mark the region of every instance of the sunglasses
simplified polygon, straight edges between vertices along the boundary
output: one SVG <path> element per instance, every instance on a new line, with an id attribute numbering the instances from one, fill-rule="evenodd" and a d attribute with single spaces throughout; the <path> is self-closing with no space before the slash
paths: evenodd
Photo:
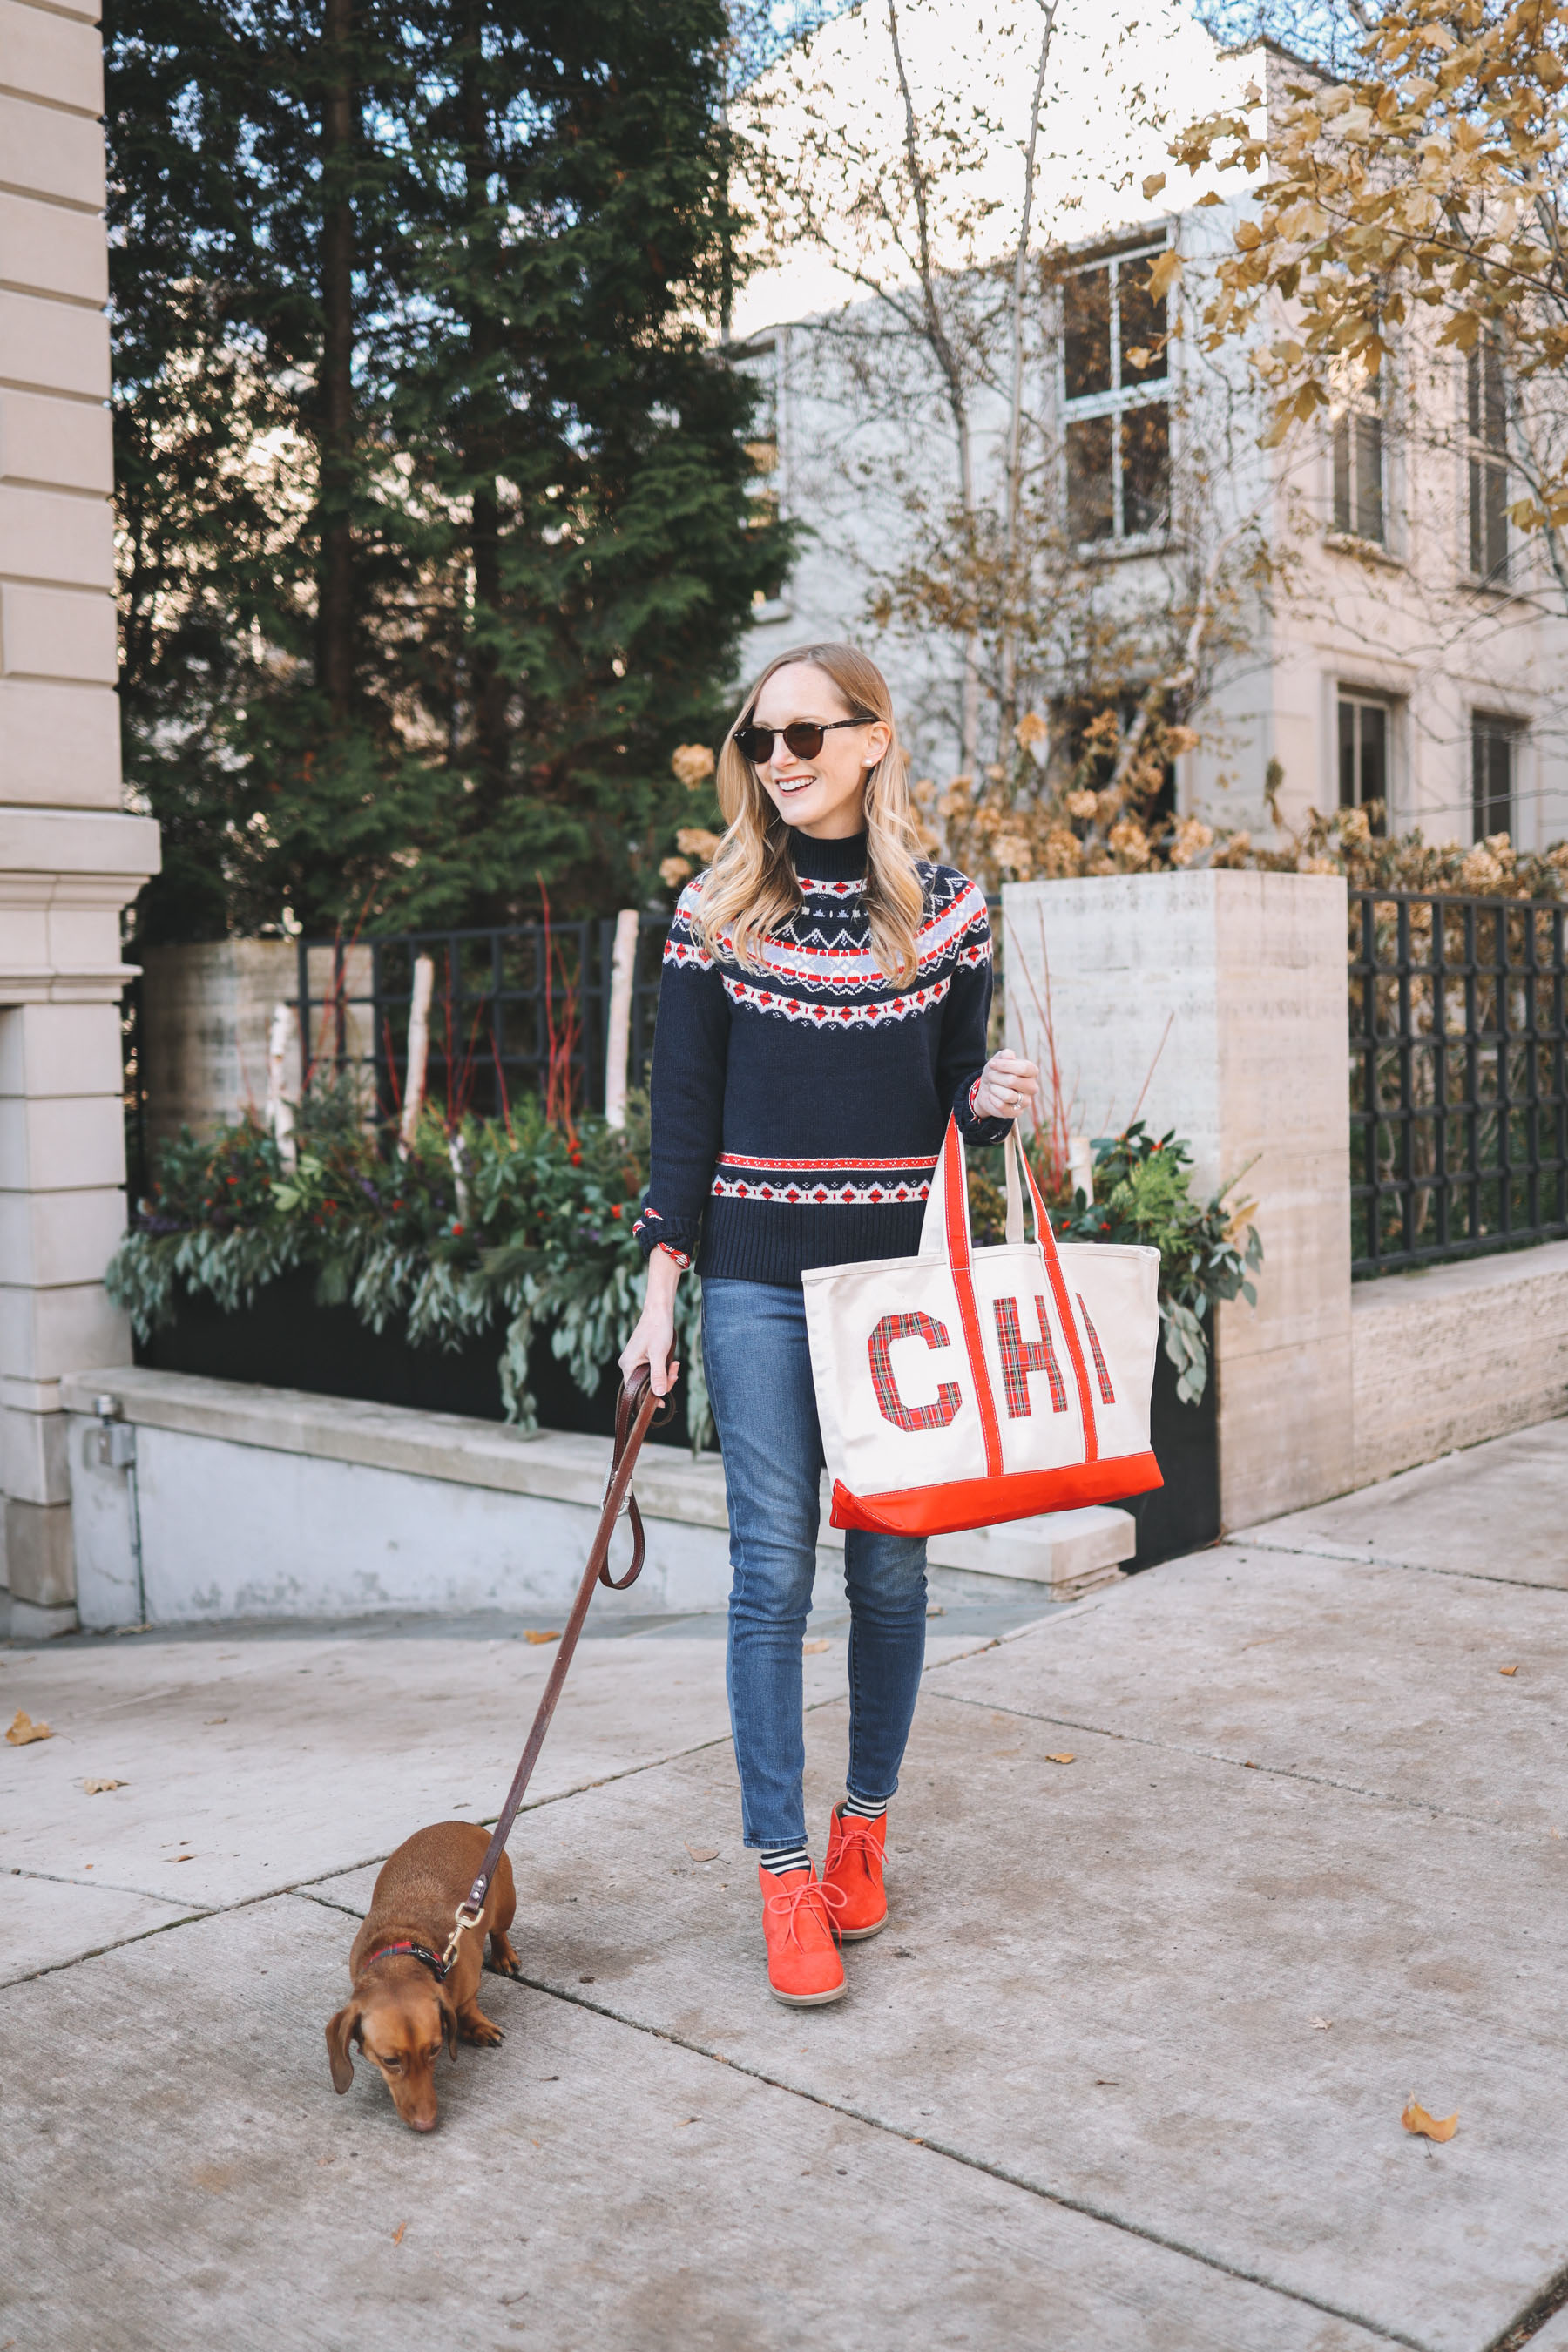
<path id="1" fill-rule="evenodd" d="M 743 756 L 753 764 L 761 767 L 772 759 L 776 736 L 781 735 L 789 752 L 799 760 L 813 760 L 821 752 L 825 732 L 875 724 L 873 719 L 853 719 L 837 722 L 795 722 L 781 730 L 748 725 L 737 729 L 733 740 Z"/>

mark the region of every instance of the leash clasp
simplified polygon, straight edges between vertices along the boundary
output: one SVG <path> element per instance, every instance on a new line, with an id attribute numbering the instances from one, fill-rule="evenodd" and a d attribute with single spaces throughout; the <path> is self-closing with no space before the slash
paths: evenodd
<path id="1" fill-rule="evenodd" d="M 449 1971 L 455 1961 L 462 1934 L 467 1930 L 479 1927 L 482 1921 L 482 1905 L 475 1905 L 471 1895 L 458 1905 L 454 1916 L 455 1924 L 443 1956 L 443 1971 Z"/>

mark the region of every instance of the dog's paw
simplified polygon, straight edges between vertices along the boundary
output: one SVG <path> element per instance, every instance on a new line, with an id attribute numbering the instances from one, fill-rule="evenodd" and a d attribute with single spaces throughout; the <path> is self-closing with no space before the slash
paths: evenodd
<path id="1" fill-rule="evenodd" d="M 461 2032 L 464 2039 L 481 2046 L 497 2046 L 505 2039 L 503 2030 L 483 2015 L 477 2013 L 461 2021 Z"/>

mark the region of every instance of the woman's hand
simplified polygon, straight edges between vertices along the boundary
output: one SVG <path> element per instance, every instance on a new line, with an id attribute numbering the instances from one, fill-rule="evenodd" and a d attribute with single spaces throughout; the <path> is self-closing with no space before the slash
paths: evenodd
<path id="1" fill-rule="evenodd" d="M 1014 1119 L 1026 1110 L 1036 1116 L 1040 1079 L 1038 1066 L 1005 1048 L 994 1055 L 986 1064 L 974 1094 L 973 1108 L 978 1117 Z"/>
<path id="2" fill-rule="evenodd" d="M 637 1365 L 647 1363 L 651 1389 L 658 1398 L 667 1395 L 679 1370 L 679 1363 L 669 1360 L 674 1339 L 673 1320 L 675 1298 L 682 1269 L 665 1249 L 655 1249 L 648 1260 L 647 1288 L 642 1314 L 618 1361 L 624 1381 Z"/>

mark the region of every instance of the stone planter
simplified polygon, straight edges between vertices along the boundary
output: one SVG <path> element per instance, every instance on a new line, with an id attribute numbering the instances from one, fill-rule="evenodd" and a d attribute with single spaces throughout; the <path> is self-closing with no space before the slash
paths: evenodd
<path id="1" fill-rule="evenodd" d="M 348 1306 L 322 1307 L 314 1300 L 314 1272 L 297 1269 L 258 1290 L 253 1308 L 228 1315 L 208 1297 L 180 1294 L 175 1322 L 136 1350 L 136 1361 L 147 1368 L 500 1422 L 502 1412 L 498 1362 L 501 1343 L 500 1322 L 450 1354 L 435 1346 L 414 1349 L 397 1331 L 375 1336 Z M 605 1369 L 595 1396 L 584 1395 L 565 1365 L 551 1353 L 548 1334 L 536 1334 L 530 1360 L 531 1383 L 543 1427 L 596 1436 L 613 1435 L 617 1379 L 614 1367 Z M 683 1378 L 677 1385 L 678 1411 L 670 1424 L 652 1433 L 652 1443 L 687 1447 Z"/>
<path id="2" fill-rule="evenodd" d="M 1137 1550 L 1131 1567 L 1139 1570 L 1206 1545 L 1217 1538 L 1221 1526 L 1218 1446 L 1218 1383 L 1214 1365 L 1202 1400 L 1194 1406 L 1181 1402 L 1176 1391 L 1177 1373 L 1162 1348 L 1157 1359 L 1152 1402 L 1152 1444 L 1165 1482 L 1161 1489 L 1123 1501 L 1119 1507 L 1133 1515 L 1137 1527 Z"/>

